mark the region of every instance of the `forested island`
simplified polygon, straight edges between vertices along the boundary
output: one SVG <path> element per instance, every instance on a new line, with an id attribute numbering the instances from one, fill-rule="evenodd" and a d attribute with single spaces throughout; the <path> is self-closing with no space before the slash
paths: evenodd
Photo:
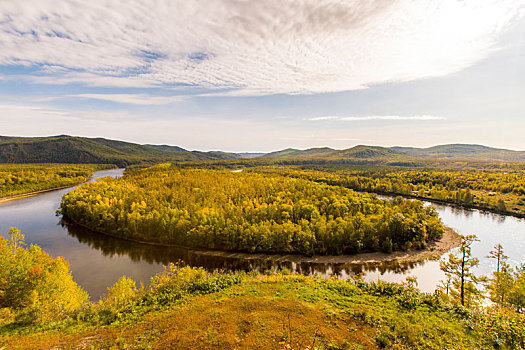
<path id="1" fill-rule="evenodd" d="M 198 169 L 180 169 L 168 163 L 132 172 L 120 179 L 108 179 L 85 185 L 68 193 L 63 200 L 60 210 L 64 216 L 88 228 L 120 237 L 139 241 L 161 244 L 175 244 L 190 247 L 255 252 L 319 254 L 352 254 L 371 251 L 386 251 L 425 248 L 428 242 L 442 237 L 445 228 L 432 207 L 424 207 L 421 202 L 398 198 L 393 201 L 378 199 L 374 196 L 358 193 L 345 188 L 277 175 Z"/>

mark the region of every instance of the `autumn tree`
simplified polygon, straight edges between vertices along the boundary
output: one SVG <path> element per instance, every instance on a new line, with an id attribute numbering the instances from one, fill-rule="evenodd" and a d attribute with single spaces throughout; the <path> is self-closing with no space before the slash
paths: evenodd
<path id="1" fill-rule="evenodd" d="M 60 257 L 55 260 L 37 246 L 33 245 L 26 247 L 23 234 L 16 228 L 12 228 L 9 232 L 7 239 L 0 236 L 0 308 L 7 308 L 16 313 L 18 322 L 42 322 L 60 318 L 76 310 L 88 299 L 88 295 L 73 280 L 69 268 L 69 264 Z"/>

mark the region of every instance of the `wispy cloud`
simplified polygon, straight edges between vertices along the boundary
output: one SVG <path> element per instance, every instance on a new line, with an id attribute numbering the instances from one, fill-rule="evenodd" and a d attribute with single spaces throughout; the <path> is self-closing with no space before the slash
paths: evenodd
<path id="1" fill-rule="evenodd" d="M 402 116 L 397 115 L 374 115 L 370 116 L 324 116 L 307 118 L 306 120 L 313 121 L 327 121 L 331 120 L 340 121 L 359 121 L 382 120 L 414 120 L 418 121 L 441 120 L 445 120 L 445 117 L 429 115 Z"/>
<path id="2" fill-rule="evenodd" d="M 21 118 L 29 119 L 35 121 L 53 119 L 59 119 L 64 120 L 71 119 L 75 119 L 83 121 L 93 120 L 102 121 L 124 121 L 128 122 L 131 121 L 144 120 L 144 117 L 136 114 L 125 112 L 90 111 L 80 110 L 71 110 L 56 108 L 51 108 L 44 106 L 24 104 L 0 104 L 0 115 L 2 116 L 1 121 L 15 120 Z"/>
<path id="3" fill-rule="evenodd" d="M 302 0 L 294 1 L 178 0 L 109 2 L 74 0 L 65 1 L 41 0 L 37 2 L 0 1 L 0 65 L 18 65 L 41 68 L 30 78 L 40 83 L 51 84 L 81 83 L 92 86 L 135 87 L 168 87 L 178 85 L 195 86 L 230 95 L 291 94 L 316 93 L 360 89 L 382 82 L 405 81 L 446 75 L 468 67 L 494 50 L 498 36 L 519 13 L 523 0 L 488 0 L 468 1 L 446 0 L 400 0 L 384 1 Z"/>
<path id="4" fill-rule="evenodd" d="M 143 94 L 78 94 L 74 95 L 69 95 L 69 97 L 100 100 L 114 102 L 119 103 L 141 105 L 157 105 L 168 104 L 182 101 L 186 98 L 183 96 L 154 96 Z"/>

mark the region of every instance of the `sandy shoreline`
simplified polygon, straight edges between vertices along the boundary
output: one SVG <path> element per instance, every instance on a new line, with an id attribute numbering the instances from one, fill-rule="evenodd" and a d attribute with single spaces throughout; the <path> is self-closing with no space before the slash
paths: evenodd
<path id="1" fill-rule="evenodd" d="M 396 251 L 390 254 L 379 252 L 357 254 L 353 255 L 323 256 L 324 255 L 309 257 L 304 255 L 294 254 L 272 254 L 250 253 L 241 253 L 207 250 L 189 249 L 198 254 L 209 256 L 247 260 L 269 260 L 277 262 L 309 263 L 328 264 L 350 264 L 371 263 L 394 262 L 402 263 L 417 262 L 434 259 L 438 259 L 445 253 L 459 245 L 459 234 L 449 227 L 446 227 L 442 239 L 429 243 L 426 249 L 422 250 Z"/>
<path id="2" fill-rule="evenodd" d="M 0 204 L 10 201 L 32 196 L 43 193 L 67 188 L 72 187 L 77 185 L 68 185 L 66 186 L 58 187 L 47 189 L 31 192 L 16 195 L 4 197 L 0 198 Z"/>

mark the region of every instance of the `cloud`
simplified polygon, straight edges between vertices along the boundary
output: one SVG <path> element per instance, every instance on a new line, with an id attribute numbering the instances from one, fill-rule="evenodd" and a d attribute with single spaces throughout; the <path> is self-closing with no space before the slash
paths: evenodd
<path id="1" fill-rule="evenodd" d="M 147 120 L 147 118 L 136 114 L 125 112 L 92 111 L 78 110 L 69 110 L 57 108 L 51 108 L 44 106 L 21 104 L 0 104 L 0 122 L 10 122 L 23 119 L 31 123 L 46 121 L 50 119 L 59 120 L 65 120 L 94 121 L 113 122 L 115 121 L 126 122 L 142 120 Z"/>
<path id="2" fill-rule="evenodd" d="M 75 95 L 69 95 L 69 97 L 73 97 L 80 98 L 101 100 L 119 103 L 141 105 L 157 105 L 168 104 L 182 101 L 186 98 L 182 96 L 154 96 L 143 94 L 77 94 Z"/>
<path id="3" fill-rule="evenodd" d="M 319 93 L 362 89 L 374 84 L 444 76 L 468 67 L 495 50 L 498 37 L 519 13 L 523 0 L 483 0 L 475 1 L 439 0 L 345 1 L 341 0 L 253 1 L 229 0 L 177 0 L 131 0 L 124 2 L 112 2 L 73 0 L 65 1 L 42 0 L 35 2 L 13 1 L 0 2 L 0 66 L 18 65 L 37 68 L 31 79 L 44 84 L 82 83 L 91 86 L 132 87 L 163 87 L 184 86 L 197 87 L 228 95 L 295 94 Z"/>
<path id="4" fill-rule="evenodd" d="M 377 115 L 373 115 L 371 116 L 349 116 L 345 117 L 337 116 L 324 116 L 308 118 L 305 120 L 314 121 L 324 121 L 328 120 L 345 121 L 358 121 L 381 120 L 396 120 L 394 121 L 403 120 L 415 120 L 419 121 L 438 120 L 445 120 L 445 117 L 429 115 L 402 116 L 394 115 L 383 115 L 385 116 Z"/>
<path id="5" fill-rule="evenodd" d="M 49 108 L 38 106 L 29 105 L 11 104 L 0 104 L 0 115 L 3 117 L 1 118 L 7 120 L 13 118 L 17 118 L 22 116 L 31 117 L 43 117 L 50 116 L 61 117 L 66 115 L 66 111 L 58 109 Z"/>

